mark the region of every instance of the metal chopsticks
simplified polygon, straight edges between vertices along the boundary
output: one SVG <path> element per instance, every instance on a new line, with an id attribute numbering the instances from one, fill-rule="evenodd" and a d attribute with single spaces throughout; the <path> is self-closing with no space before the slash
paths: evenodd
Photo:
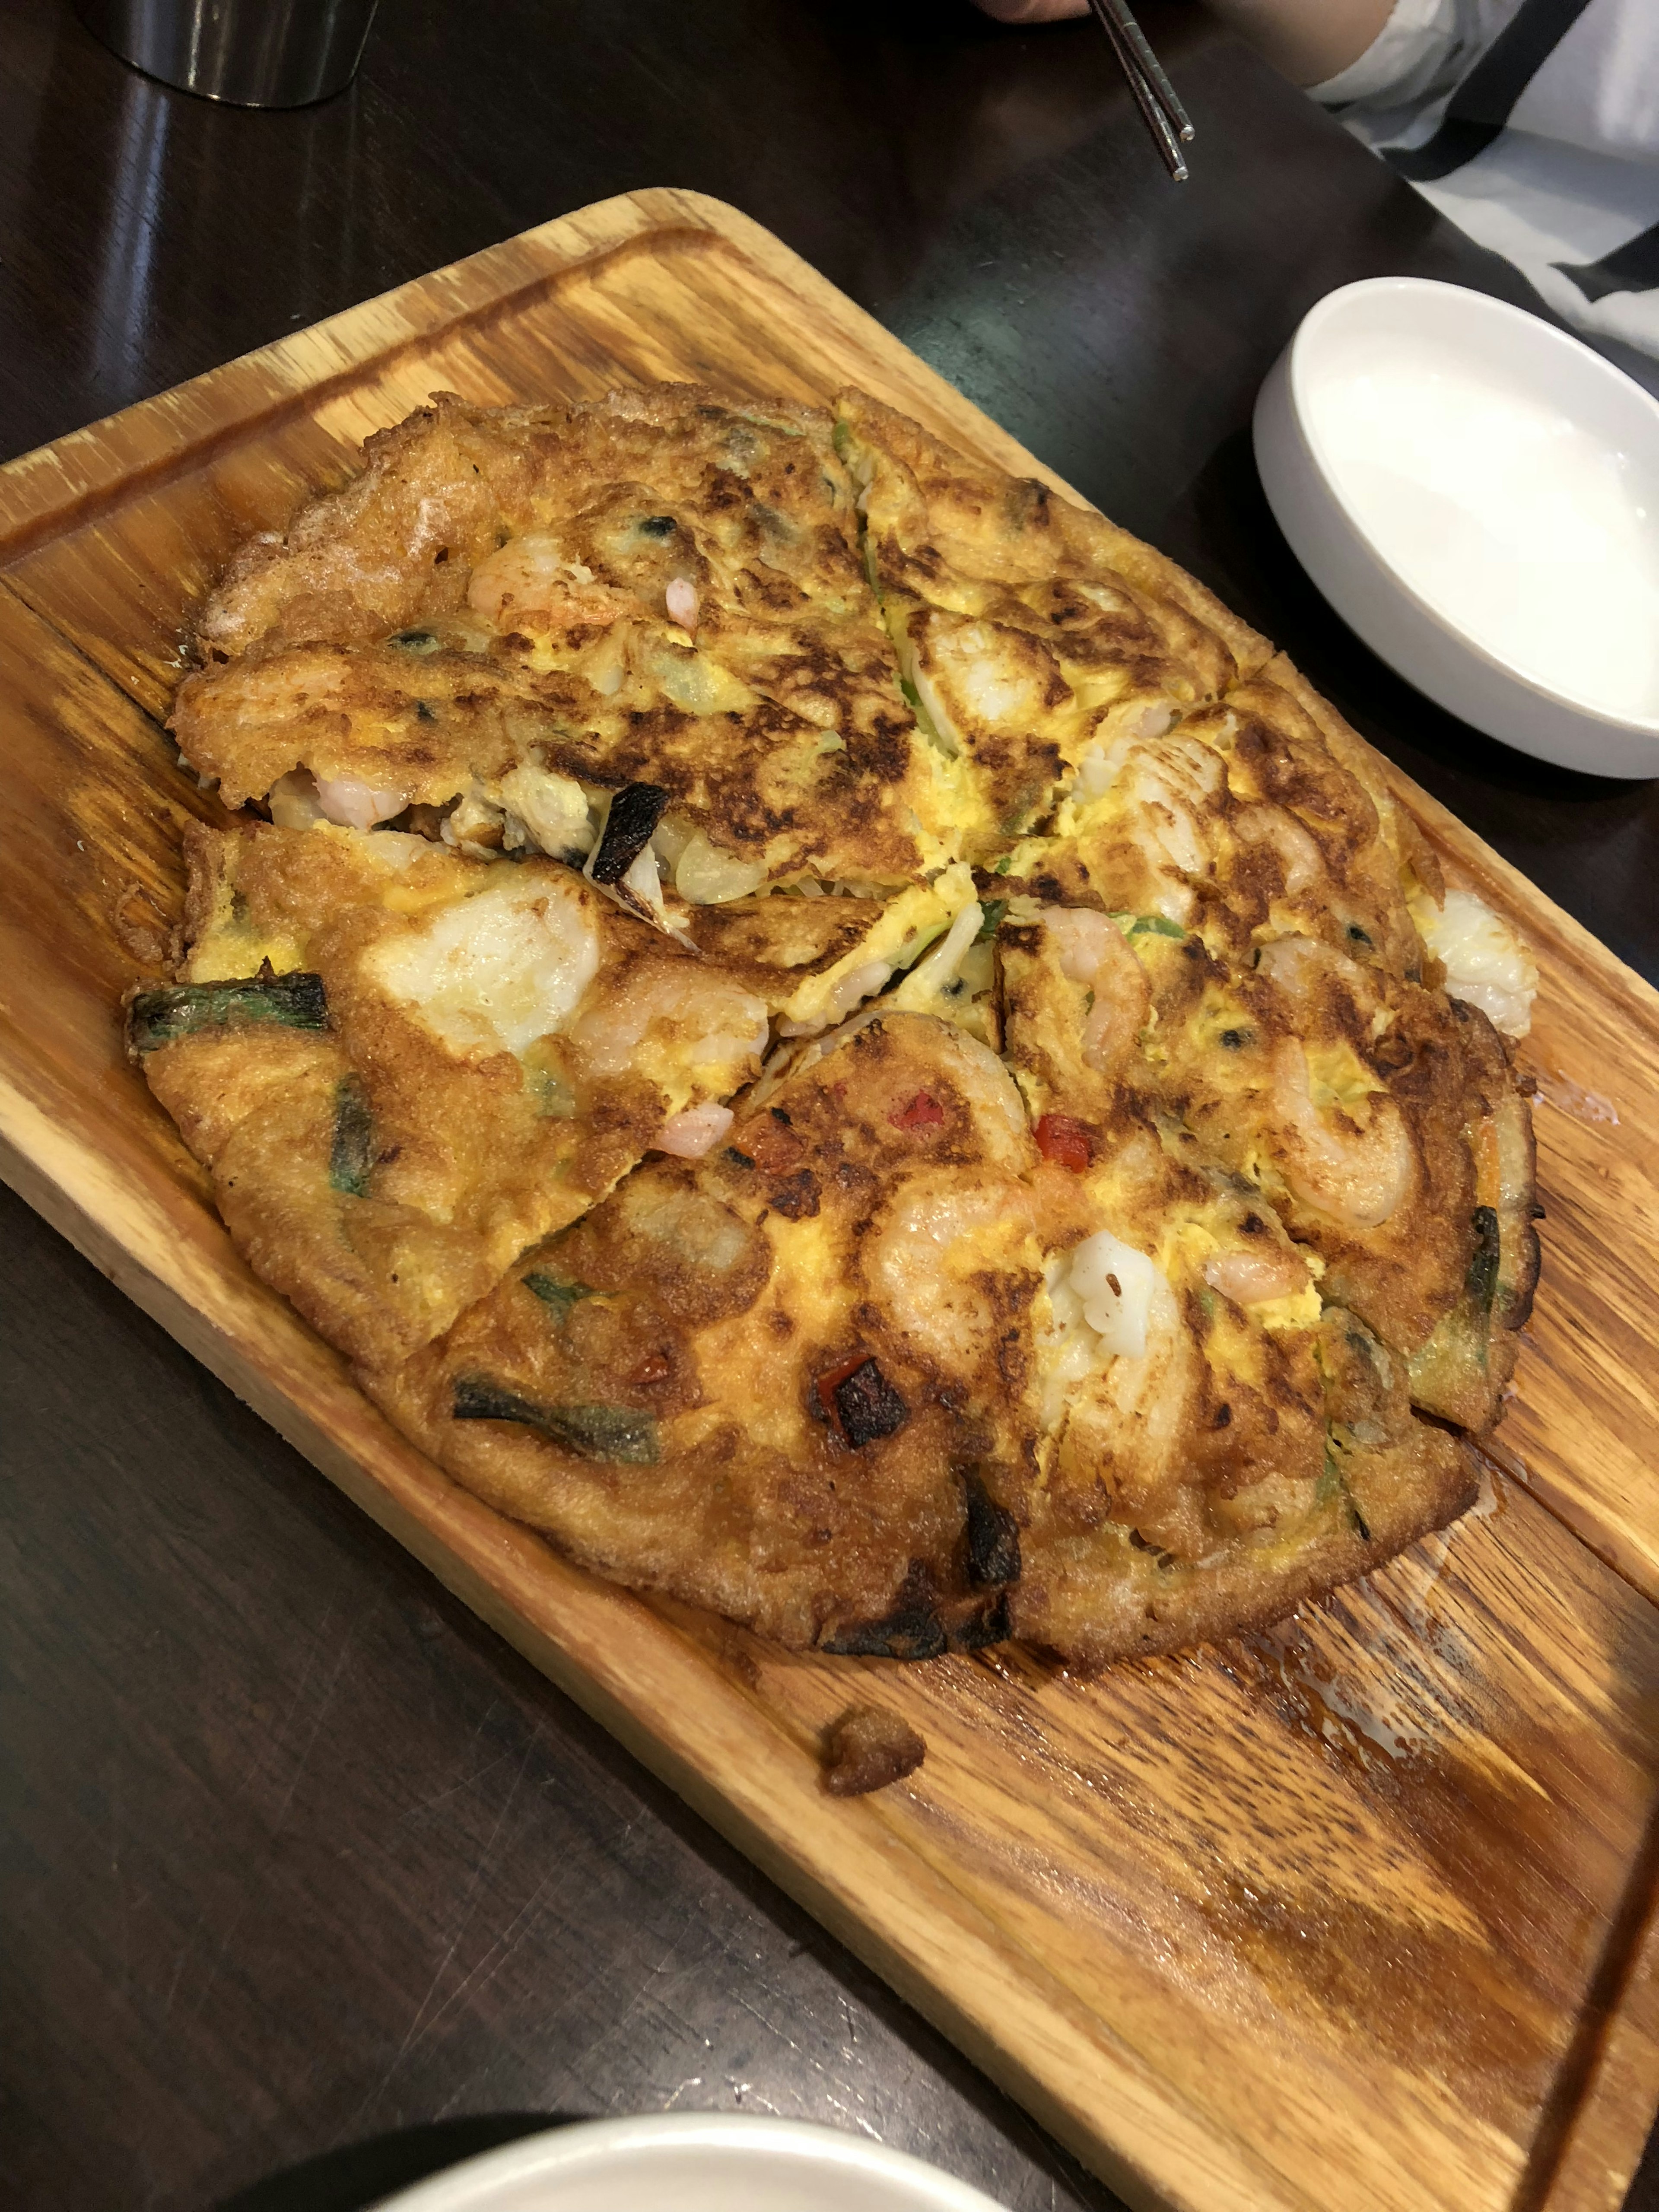
<path id="1" fill-rule="evenodd" d="M 1173 181 L 1186 181 L 1189 173 L 1180 147 L 1194 137 L 1194 127 L 1171 84 L 1125 0 L 1089 0 L 1091 9 L 1111 45 L 1149 131 L 1160 152 Z"/>

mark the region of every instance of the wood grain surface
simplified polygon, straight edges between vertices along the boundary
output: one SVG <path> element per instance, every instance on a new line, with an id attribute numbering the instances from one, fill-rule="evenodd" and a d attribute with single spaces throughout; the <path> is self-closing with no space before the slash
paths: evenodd
<path id="1" fill-rule="evenodd" d="M 633 194 L 509 242 L 26 458 L 0 474 L 0 700 L 21 829 L 42 866 L 0 878 L 0 1122 L 8 1179 L 329 1475 L 915 2002 L 1133 2203 L 1204 2209 L 1614 2207 L 1659 2100 L 1649 1918 L 1659 1811 L 1659 1517 L 1648 1479 L 1659 1430 L 1644 1330 L 1659 1139 L 1659 999 L 1395 773 L 1450 866 L 1522 921 L 1544 977 L 1534 1040 L 1547 1244 L 1545 1289 L 1480 1512 L 1364 1584 L 1267 1636 L 1078 1682 L 1018 1654 L 908 1668 L 787 1656 L 720 1622 L 595 1583 L 449 1484 L 366 1407 L 336 1359 L 237 1261 L 175 1136 L 120 1059 L 114 1006 L 134 969 L 155 965 L 179 896 L 178 828 L 205 803 L 178 773 L 161 727 L 183 620 L 232 544 L 351 471 L 356 441 L 441 387 L 480 401 L 581 393 L 660 374 L 820 398 L 852 379 L 994 459 L 1047 471 L 765 232 L 716 203 L 670 191 Z M 928 1739 L 921 1773 L 872 1801 L 836 1802 L 819 1785 L 820 1731 L 872 1686 Z"/>

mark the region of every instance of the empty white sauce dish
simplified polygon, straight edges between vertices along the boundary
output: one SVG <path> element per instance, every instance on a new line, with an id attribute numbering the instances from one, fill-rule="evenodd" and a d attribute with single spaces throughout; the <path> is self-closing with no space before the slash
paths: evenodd
<path id="1" fill-rule="evenodd" d="M 1310 311 L 1262 386 L 1253 434 L 1264 489 L 1286 539 L 1331 605 L 1376 652 L 1426 695 L 1481 730 L 1537 757 L 1608 776 L 1659 775 L 1659 402 L 1577 338 L 1505 302 L 1452 285 L 1403 277 L 1365 280 L 1331 293 Z"/>
<path id="2" fill-rule="evenodd" d="M 870 2140 L 817 2125 L 738 2113 L 643 2116 L 577 2124 L 527 2137 L 471 2160 L 384 2201 L 378 2212 L 1000 2212 L 992 2200 L 952 2176 Z"/>

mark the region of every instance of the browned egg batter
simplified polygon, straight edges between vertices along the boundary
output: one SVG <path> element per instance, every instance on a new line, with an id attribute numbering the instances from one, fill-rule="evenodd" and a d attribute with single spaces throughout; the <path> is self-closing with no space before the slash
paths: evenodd
<path id="1" fill-rule="evenodd" d="M 1455 1517 L 1474 1496 L 1468 1443 L 1497 1419 L 1537 1271 L 1531 1128 L 1506 1040 L 1525 1031 L 1536 975 L 1507 926 L 1441 872 L 1364 745 L 1281 658 L 1175 566 L 1093 513 L 966 456 L 858 392 L 830 413 L 667 385 L 585 404 L 485 410 L 448 396 L 368 443 L 364 473 L 242 552 L 202 615 L 173 723 L 186 764 L 218 785 L 224 823 L 189 834 L 190 893 L 173 981 L 130 995 L 130 1046 L 212 1184 L 238 1248 L 354 1365 L 365 1390 L 458 1480 L 599 1574 L 711 1607 L 793 1647 L 916 1660 L 1018 1637 L 1086 1667 L 1267 1622 Z M 921 1757 L 866 1717 L 836 1753 L 846 1790 L 878 1786 Z"/>

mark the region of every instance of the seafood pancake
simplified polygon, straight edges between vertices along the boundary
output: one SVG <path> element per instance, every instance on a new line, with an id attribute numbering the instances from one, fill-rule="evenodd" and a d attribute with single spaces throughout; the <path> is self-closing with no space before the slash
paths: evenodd
<path id="1" fill-rule="evenodd" d="M 1111 921 L 1089 910 L 1051 909 L 1004 931 L 1006 1053 L 1035 1115 L 1037 1148 L 1074 1179 L 1084 1233 L 1067 1245 L 1053 1237 L 1037 1328 L 1039 1477 L 1022 1497 L 1000 1494 L 1019 1525 L 1023 1572 L 1008 1601 L 1013 1632 L 1087 1665 L 1261 1623 L 1384 1559 L 1470 1504 L 1474 1487 L 1463 1448 L 1411 1413 L 1404 1364 L 1328 1291 L 1331 1274 L 1315 1251 L 1294 1243 L 1273 1205 L 1221 1165 L 1164 1104 L 1155 1072 L 1139 1050 L 1147 997 L 1133 953 Z"/>
<path id="2" fill-rule="evenodd" d="M 660 793 L 664 826 L 643 902 L 655 908 L 659 885 L 691 904 L 719 901 L 800 876 L 902 886 L 954 856 L 929 748 L 917 734 L 860 562 L 853 489 L 822 411 L 785 403 L 734 408 L 690 386 L 661 386 L 592 404 L 484 410 L 449 396 L 368 441 L 366 474 L 303 511 L 283 537 L 258 539 L 241 555 L 197 626 L 204 666 L 181 687 L 172 724 L 185 757 L 235 806 L 254 799 L 362 828 L 386 819 L 429 830 L 434 810 L 469 847 L 524 846 L 578 860 L 595 844 L 610 794 L 637 784 Z"/>
<path id="3" fill-rule="evenodd" d="M 1045 486 L 964 459 L 881 403 L 851 391 L 838 401 L 837 443 L 861 489 L 866 559 L 911 702 L 944 762 L 940 771 L 963 855 L 976 863 L 994 860 L 1014 838 L 1042 822 L 1062 792 L 1121 740 L 1154 737 L 1267 659 L 1270 648 L 1172 563 L 1099 516 L 1059 498 Z"/>
<path id="4" fill-rule="evenodd" d="M 944 1022 L 896 1013 L 860 1019 L 814 1045 L 739 1114 L 721 1148 L 695 1165 L 659 1161 L 637 1170 L 605 1204 L 536 1250 L 440 1342 L 396 1371 L 365 1378 L 373 1395 L 458 1480 L 605 1575 L 704 1604 L 795 1646 L 916 1657 L 1006 1635 L 1006 1588 L 1019 1568 L 1014 1524 L 993 1495 L 1021 1493 L 1028 1480 L 1031 1425 L 1030 1307 L 1043 1282 L 1033 1175 L 1040 1164 L 1018 1091 L 997 1057 Z"/>
<path id="5" fill-rule="evenodd" d="M 483 410 L 448 397 L 369 442 L 365 474 L 242 553 L 204 613 L 173 722 L 185 762 L 217 783 L 232 827 L 190 832 L 190 896 L 176 981 L 131 998 L 130 1046 L 199 1160 L 239 1249 L 353 1363 L 366 1390 L 460 1482 L 613 1580 L 706 1605 L 798 1648 L 917 1659 L 1014 1635 L 1087 1667 L 1261 1623 L 1383 1560 L 1470 1503 L 1467 1445 L 1498 1419 L 1538 1270 L 1531 1126 L 1508 1042 L 1526 1032 L 1537 971 L 1501 919 L 1442 872 L 1366 746 L 1285 660 L 1160 555 L 1041 485 L 963 458 L 873 399 L 844 393 L 836 415 L 665 385 L 588 404 Z"/>
<path id="6" fill-rule="evenodd" d="M 138 993 L 130 1007 L 129 1041 L 154 1091 L 214 1179 L 216 1197 L 240 1249 L 331 1341 L 358 1360 L 395 1359 L 441 1330 L 534 1240 L 585 1211 L 650 1148 L 693 1152 L 714 1142 L 731 1117 L 721 1102 L 758 1070 L 769 1030 L 764 1000 L 617 911 L 576 872 L 546 861 L 479 866 L 416 836 L 257 826 L 190 832 L 189 951 L 177 986 Z"/>

